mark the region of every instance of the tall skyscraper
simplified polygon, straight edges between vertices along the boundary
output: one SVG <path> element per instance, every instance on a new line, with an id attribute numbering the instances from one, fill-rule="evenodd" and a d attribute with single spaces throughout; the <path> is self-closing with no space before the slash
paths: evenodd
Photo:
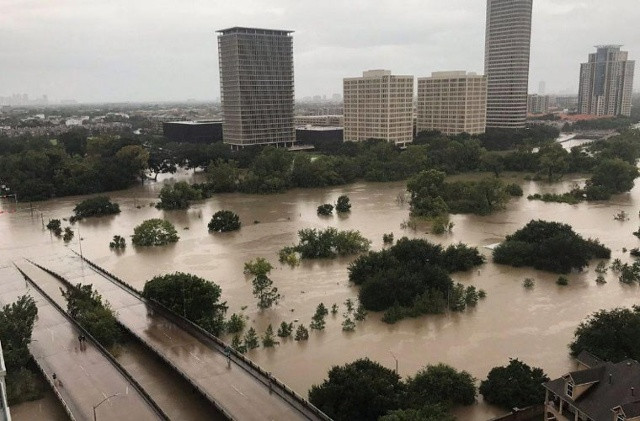
<path id="1" fill-rule="evenodd" d="M 619 115 L 630 116 L 635 61 L 628 60 L 628 52 L 620 50 L 621 45 L 605 45 L 596 47 L 596 53 L 589 54 L 588 63 L 581 63 L 578 110 L 582 114 L 605 115 L 615 116 Z"/>
<path id="2" fill-rule="evenodd" d="M 485 76 L 463 71 L 455 71 L 451 72 L 434 72 L 431 77 L 418 78 L 417 120 L 416 125 L 416 131 L 437 130 L 447 135 L 454 135 L 465 132 L 471 134 L 480 134 L 485 132 L 486 116 L 487 82 Z"/>
<path id="3" fill-rule="evenodd" d="M 343 82 L 344 92 L 343 98 L 344 122 L 344 141 L 363 141 L 369 139 L 382 139 L 403 146 L 413 141 L 413 76 L 392 75 L 390 70 L 371 70 L 363 72 L 363 77 L 345 78 Z"/>
<path id="4" fill-rule="evenodd" d="M 295 141 L 294 112 L 294 84 L 292 31 L 236 27 L 218 31 L 218 44 L 224 142 L 237 148 L 254 145 L 291 146 Z"/>
<path id="5" fill-rule="evenodd" d="M 487 110 L 487 127 L 496 128 L 524 128 L 526 120 L 530 50 L 532 6 L 533 0 L 487 0 L 485 51 L 485 72 L 488 81 Z"/>

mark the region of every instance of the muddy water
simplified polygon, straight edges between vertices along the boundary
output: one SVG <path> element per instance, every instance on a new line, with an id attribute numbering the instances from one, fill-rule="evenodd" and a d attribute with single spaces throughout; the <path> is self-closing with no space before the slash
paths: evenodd
<path id="1" fill-rule="evenodd" d="M 621 250 L 638 246 L 638 241 L 632 234 L 638 227 L 638 188 L 607 203 L 571 205 L 527 201 L 526 195 L 538 192 L 561 192 L 578 180 L 570 179 L 554 185 L 521 181 L 526 196 L 511 201 L 505 210 L 489 216 L 452 215 L 455 226 L 452 234 L 432 237 L 423 226 L 416 231 L 401 229 L 400 224 L 408 218 L 409 208 L 396 200 L 405 183 L 360 183 L 338 188 L 293 191 L 271 196 L 227 194 L 197 204 L 187 211 L 164 212 L 148 206 L 156 200 L 161 182 L 110 194 L 121 204 L 121 215 L 79 223 L 84 254 L 140 289 L 151 276 L 174 271 L 187 271 L 219 283 L 231 312 L 244 311 L 260 334 L 268 325 L 298 319 L 308 325 L 316 306 L 321 302 L 328 306 L 334 303 L 342 304 L 346 298 L 357 296 L 357 289 L 347 283 L 347 266 L 351 259 L 305 262 L 294 270 L 277 263 L 277 250 L 294 242 L 298 229 L 334 227 L 359 230 L 373 242 L 372 249 L 382 248 L 382 233 L 393 232 L 396 238 L 404 236 L 424 238 L 445 244 L 462 242 L 479 247 L 489 257 L 491 252 L 483 247 L 496 243 L 532 219 L 541 219 L 570 223 L 582 236 L 598 238 L 613 250 L 613 256 L 627 261 L 631 258 Z M 598 309 L 632 305 L 638 302 L 638 287 L 619 284 L 612 274 L 607 275 L 608 283 L 600 286 L 595 283 L 594 263 L 590 269 L 569 276 L 570 286 L 560 287 L 555 284 L 556 276 L 526 268 L 518 269 L 487 263 L 477 271 L 453 275 L 456 281 L 486 290 L 488 295 L 476 308 L 461 314 L 422 317 L 390 325 L 382 323 L 378 314 L 372 314 L 351 333 L 341 332 L 342 315 L 328 316 L 326 330 L 320 333 L 313 332 L 308 343 L 285 341 L 275 349 L 251 351 L 248 356 L 304 396 L 311 385 L 322 381 L 331 366 L 366 356 L 392 369 L 397 357 L 400 374 L 409 376 L 427 364 L 444 362 L 465 370 L 482 380 L 493 366 L 506 364 L 511 356 L 544 368 L 551 377 L 556 377 L 575 367 L 566 350 L 575 328 L 582 319 Z M 46 255 L 64 247 L 63 242 L 42 231 L 40 213 L 46 218 L 69 216 L 78 198 L 65 198 L 34 205 L 33 217 L 28 205 L 20 204 L 17 212 L 0 214 L 0 264 L 22 256 Z M 130 246 L 120 255 L 109 250 L 108 243 L 114 234 L 130 236 L 134 226 L 150 217 L 164 217 L 175 224 L 182 238 L 176 245 L 153 249 L 136 249 Z M 271 276 L 284 298 L 278 307 L 260 313 L 257 309 L 250 282 L 242 273 L 244 261 L 263 256 L 276 266 Z M 208 234 L 206 225 L 212 214 L 219 209 L 231 209 L 240 215 L 244 225 L 238 233 Z M 315 208 L 320 204 L 335 201 L 340 194 L 350 195 L 354 210 L 347 217 L 318 218 Z M 457 413 L 460 420 L 486 420 L 502 411 L 480 403 Z M 631 220 L 624 222 L 613 221 L 613 215 L 622 209 L 629 214 Z M 522 282 L 528 276 L 537 281 L 533 290 L 524 290 Z M 14 210 L 14 204 L 2 202 L 3 210 Z M 78 250 L 77 232 L 69 247 Z M 188 174 L 163 180 L 169 183 Z"/>

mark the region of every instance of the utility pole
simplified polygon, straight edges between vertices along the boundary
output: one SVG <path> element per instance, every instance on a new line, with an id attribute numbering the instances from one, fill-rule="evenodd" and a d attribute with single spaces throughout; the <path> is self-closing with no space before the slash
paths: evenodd
<path id="1" fill-rule="evenodd" d="M 102 404 L 108 400 L 112 398 L 120 395 L 120 393 L 117 393 L 107 397 L 100 402 L 96 405 L 93 406 L 93 417 L 94 421 L 97 421 L 96 409 Z"/>

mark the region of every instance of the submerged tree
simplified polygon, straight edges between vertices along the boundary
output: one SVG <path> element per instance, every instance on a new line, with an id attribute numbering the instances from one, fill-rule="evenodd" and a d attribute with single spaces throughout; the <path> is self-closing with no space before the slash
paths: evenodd
<path id="1" fill-rule="evenodd" d="M 177 242 L 179 237 L 175 228 L 170 222 L 162 219 L 155 218 L 153 219 L 145 220 L 143 223 L 134 228 L 134 234 L 132 237 L 132 243 L 136 246 L 161 246 Z"/>
<path id="2" fill-rule="evenodd" d="M 272 347 L 279 344 L 279 343 L 275 338 L 272 325 L 270 324 L 269 324 L 262 339 L 262 344 L 264 348 Z"/>
<path id="3" fill-rule="evenodd" d="M 291 336 L 293 331 L 293 323 L 287 323 L 283 321 L 281 323 L 277 333 L 277 336 L 283 338 L 287 338 Z"/>
<path id="4" fill-rule="evenodd" d="M 297 329 L 295 335 L 295 340 L 298 341 L 304 341 L 308 340 L 309 336 L 309 332 L 307 328 L 302 324 L 300 324 Z"/>
<path id="5" fill-rule="evenodd" d="M 239 230 L 241 226 L 241 223 L 238 215 L 231 211 L 226 210 L 222 210 L 217 212 L 213 215 L 211 220 L 208 225 L 209 232 L 228 232 L 232 231 Z"/>
<path id="6" fill-rule="evenodd" d="M 338 213 L 343 213 L 350 212 L 351 210 L 351 204 L 348 196 L 344 195 L 342 195 L 338 197 L 337 202 L 335 208 Z"/>

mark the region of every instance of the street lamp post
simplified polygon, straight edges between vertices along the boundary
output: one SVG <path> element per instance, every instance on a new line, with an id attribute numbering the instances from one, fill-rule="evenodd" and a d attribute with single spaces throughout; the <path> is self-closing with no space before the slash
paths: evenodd
<path id="1" fill-rule="evenodd" d="M 94 421 L 97 421 L 96 410 L 99 406 L 108 400 L 112 398 L 120 395 L 122 393 L 117 393 L 107 397 L 100 402 L 96 405 L 93 406 L 93 417 Z"/>
<path id="2" fill-rule="evenodd" d="M 388 352 L 391 354 L 395 361 L 395 373 L 398 374 L 398 360 L 395 354 L 389 349 Z"/>

